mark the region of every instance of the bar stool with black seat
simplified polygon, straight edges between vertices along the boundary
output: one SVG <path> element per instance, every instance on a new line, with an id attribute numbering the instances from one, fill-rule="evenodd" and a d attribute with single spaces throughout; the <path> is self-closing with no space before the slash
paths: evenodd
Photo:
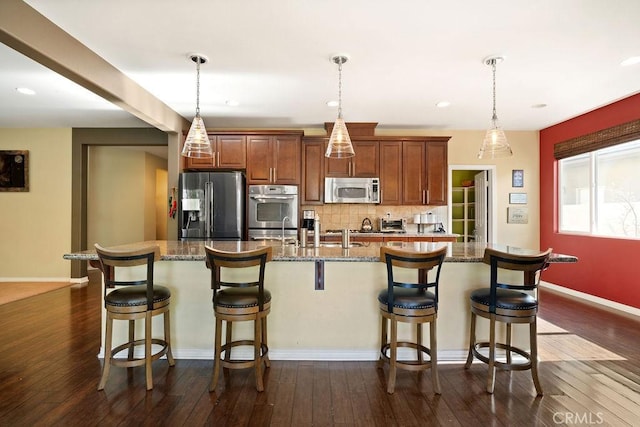
<path id="1" fill-rule="evenodd" d="M 502 252 L 492 248 L 486 248 L 484 254 L 484 263 L 490 264 L 490 287 L 473 290 L 470 296 L 471 309 L 470 344 L 465 368 L 468 369 L 472 364 L 474 357 L 488 365 L 487 393 L 494 393 L 495 370 L 531 370 L 532 378 L 538 396 L 543 394 L 537 371 L 538 360 L 537 353 L 537 315 L 538 305 L 537 290 L 541 272 L 547 268 L 551 249 L 538 253 L 530 254 Z M 512 324 L 529 324 L 529 352 L 511 344 Z M 476 328 L 477 316 L 489 319 L 489 341 L 478 342 L 476 338 Z M 506 323 L 506 333 L 505 342 L 496 342 L 496 322 Z M 506 276 L 508 270 L 523 273 L 522 279 Z M 497 348 L 505 351 L 504 359 L 497 360 L 496 353 Z M 521 356 L 524 360 L 512 360 L 512 353 Z M 484 348 L 488 348 L 488 356 L 480 352 Z"/>
<path id="2" fill-rule="evenodd" d="M 160 258 L 159 246 L 155 245 L 132 250 L 106 249 L 95 243 L 95 248 L 99 258 L 99 263 L 104 279 L 104 301 L 106 312 L 106 323 L 103 371 L 98 390 L 103 390 L 108 379 L 111 365 L 128 368 L 138 366 L 145 366 L 147 391 L 153 389 L 152 362 L 166 355 L 170 367 L 174 365 L 170 342 L 170 315 L 169 311 L 171 292 L 167 287 L 153 284 L 154 262 Z M 128 320 L 128 341 L 112 349 L 113 320 Z M 164 322 L 164 339 L 152 338 L 152 317 L 163 314 Z M 136 280 L 129 280 L 129 276 L 123 275 L 126 279 L 115 279 L 126 269 L 138 266 L 146 266 L 145 275 L 129 274 Z M 135 321 L 139 319 L 144 319 L 144 339 L 135 339 Z M 144 346 L 144 357 L 135 357 L 134 350 L 136 346 Z M 127 359 L 114 358 L 122 350 L 128 350 Z M 157 352 L 152 354 L 152 344 L 161 347 Z"/>
<path id="3" fill-rule="evenodd" d="M 436 394 L 441 394 L 437 366 L 437 339 L 438 285 L 441 267 L 447 250 L 445 245 L 431 251 L 421 252 L 384 246 L 380 250 L 380 261 L 386 263 L 387 271 L 387 288 L 379 292 L 378 298 L 381 317 L 381 343 L 378 367 L 382 368 L 385 363 L 390 364 L 387 382 L 387 393 L 394 393 L 397 369 L 416 371 L 431 369 L 433 389 Z M 398 341 L 398 322 L 416 325 L 416 341 Z M 398 360 L 398 347 L 416 349 L 415 360 Z M 425 322 L 430 324 L 430 337 L 429 348 L 422 344 L 422 326 Z M 398 277 L 399 269 L 411 269 L 415 271 L 417 278 Z M 388 326 L 390 322 L 392 335 L 388 336 Z M 428 360 L 424 360 L 424 355 L 429 356 Z"/>
<path id="4" fill-rule="evenodd" d="M 268 246 L 249 251 L 231 252 L 218 250 L 205 245 L 207 267 L 211 269 L 211 286 L 213 290 L 213 306 L 216 322 L 214 352 L 214 369 L 209 391 L 216 391 L 221 366 L 226 369 L 236 369 L 255 368 L 256 388 L 259 392 L 264 390 L 262 365 L 270 367 L 267 338 L 267 316 L 270 312 L 271 294 L 264 286 L 264 280 L 266 263 L 272 259 L 272 248 Z M 254 339 L 233 339 L 233 322 L 254 321 Z M 233 347 L 253 346 L 253 359 L 234 359 L 231 354 Z M 222 341 L 222 330 L 223 320 L 226 327 L 224 345 Z"/>

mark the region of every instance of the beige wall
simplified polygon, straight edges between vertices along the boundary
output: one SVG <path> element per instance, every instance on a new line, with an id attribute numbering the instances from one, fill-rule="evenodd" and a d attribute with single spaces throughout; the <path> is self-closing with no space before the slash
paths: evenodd
<path id="1" fill-rule="evenodd" d="M 148 154 L 142 151 L 135 151 L 119 147 L 91 146 L 89 152 L 87 214 L 87 247 L 92 247 L 94 243 L 106 246 L 156 239 L 156 169 L 166 170 L 166 160 Z"/>
<path id="2" fill-rule="evenodd" d="M 71 129 L 20 129 L 0 128 L 0 150 L 29 150 L 29 178 L 30 188 L 28 192 L 0 192 L 0 280 L 26 280 L 33 278 L 52 280 L 69 280 L 69 261 L 63 260 L 62 255 L 70 251 L 71 239 Z"/>

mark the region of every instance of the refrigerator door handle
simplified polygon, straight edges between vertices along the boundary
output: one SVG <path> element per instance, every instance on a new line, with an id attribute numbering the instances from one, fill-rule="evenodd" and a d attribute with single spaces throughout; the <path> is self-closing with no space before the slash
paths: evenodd
<path id="1" fill-rule="evenodd" d="M 213 220 L 213 182 L 206 182 L 205 185 L 205 238 L 212 238 Z"/>

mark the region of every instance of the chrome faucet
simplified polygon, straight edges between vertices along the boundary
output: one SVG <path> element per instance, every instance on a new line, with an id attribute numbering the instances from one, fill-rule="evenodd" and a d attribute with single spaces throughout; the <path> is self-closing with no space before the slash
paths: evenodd
<path id="1" fill-rule="evenodd" d="M 285 216 L 282 220 L 282 229 L 281 240 L 283 245 L 285 244 L 284 227 L 286 221 L 290 221 L 290 218 L 287 216 Z"/>

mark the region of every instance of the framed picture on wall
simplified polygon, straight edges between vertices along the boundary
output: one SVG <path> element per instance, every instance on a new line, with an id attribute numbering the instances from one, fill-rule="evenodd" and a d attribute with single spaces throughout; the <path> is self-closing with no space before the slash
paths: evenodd
<path id="1" fill-rule="evenodd" d="M 516 188 L 525 186 L 524 185 L 524 171 L 522 170 L 512 170 L 512 187 Z"/>
<path id="2" fill-rule="evenodd" d="M 29 192 L 29 171 L 28 164 L 29 154 L 28 150 L 0 150 L 0 192 Z"/>

